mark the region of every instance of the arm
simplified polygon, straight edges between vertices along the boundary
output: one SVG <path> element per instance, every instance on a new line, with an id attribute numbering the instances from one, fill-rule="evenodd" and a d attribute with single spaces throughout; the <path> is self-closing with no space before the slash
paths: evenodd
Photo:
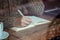
<path id="1" fill-rule="evenodd" d="M 38 16 L 42 15 L 44 11 L 44 5 L 42 1 L 38 2 L 32 2 L 25 5 L 25 6 L 30 14 L 32 14 Z"/>

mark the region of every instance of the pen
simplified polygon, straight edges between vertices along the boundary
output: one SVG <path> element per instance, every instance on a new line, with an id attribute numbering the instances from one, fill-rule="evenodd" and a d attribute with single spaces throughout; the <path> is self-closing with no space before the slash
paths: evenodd
<path id="1" fill-rule="evenodd" d="M 18 9 L 18 13 L 19 12 L 21 16 L 24 16 L 22 12 Z"/>

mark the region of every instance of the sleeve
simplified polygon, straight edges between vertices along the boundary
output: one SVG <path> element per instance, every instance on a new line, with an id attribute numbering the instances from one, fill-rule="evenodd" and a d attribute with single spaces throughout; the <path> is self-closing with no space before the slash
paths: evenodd
<path id="1" fill-rule="evenodd" d="M 16 8 L 18 9 L 25 15 L 29 14 L 28 13 L 28 11 L 25 5 L 21 5 L 18 7 Z"/>
<path id="2" fill-rule="evenodd" d="M 44 5 L 42 1 L 38 2 L 29 3 L 25 5 L 27 8 L 29 13 L 34 15 L 39 16 L 43 14 L 44 10 Z"/>

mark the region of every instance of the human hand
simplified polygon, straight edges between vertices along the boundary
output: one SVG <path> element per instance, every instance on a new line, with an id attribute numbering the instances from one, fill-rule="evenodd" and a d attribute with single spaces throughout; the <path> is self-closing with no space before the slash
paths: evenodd
<path id="1" fill-rule="evenodd" d="M 24 16 L 23 18 L 22 16 L 21 22 L 21 26 L 25 26 L 29 25 L 32 21 L 31 19 L 26 16 Z"/>
<path id="2" fill-rule="evenodd" d="M 26 16 L 22 17 L 19 17 L 13 20 L 15 20 L 13 23 L 14 26 L 18 27 L 22 26 L 20 27 L 24 27 L 28 25 L 32 22 L 31 19 Z"/>

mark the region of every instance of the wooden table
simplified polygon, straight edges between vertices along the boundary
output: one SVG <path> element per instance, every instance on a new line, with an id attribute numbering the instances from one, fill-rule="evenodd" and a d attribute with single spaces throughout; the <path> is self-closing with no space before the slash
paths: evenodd
<path id="1" fill-rule="evenodd" d="M 48 27 L 48 23 L 45 23 L 47 24 L 39 25 L 37 26 L 29 29 L 23 30 L 25 31 L 16 32 L 8 28 L 4 29 L 8 32 L 9 32 L 10 36 L 9 35 L 9 40 L 47 40 L 47 35 Z M 44 18 L 42 15 L 41 18 L 50 19 L 50 17 L 46 18 L 47 16 L 44 15 Z M 51 18 L 51 20 L 52 20 L 52 19 Z"/>
<path id="2" fill-rule="evenodd" d="M 48 25 L 46 24 L 42 24 L 44 25 L 39 25 L 35 27 L 24 30 L 19 32 L 15 32 L 12 30 L 8 28 L 6 30 L 10 33 L 9 40 L 46 40 L 47 31 Z"/>

